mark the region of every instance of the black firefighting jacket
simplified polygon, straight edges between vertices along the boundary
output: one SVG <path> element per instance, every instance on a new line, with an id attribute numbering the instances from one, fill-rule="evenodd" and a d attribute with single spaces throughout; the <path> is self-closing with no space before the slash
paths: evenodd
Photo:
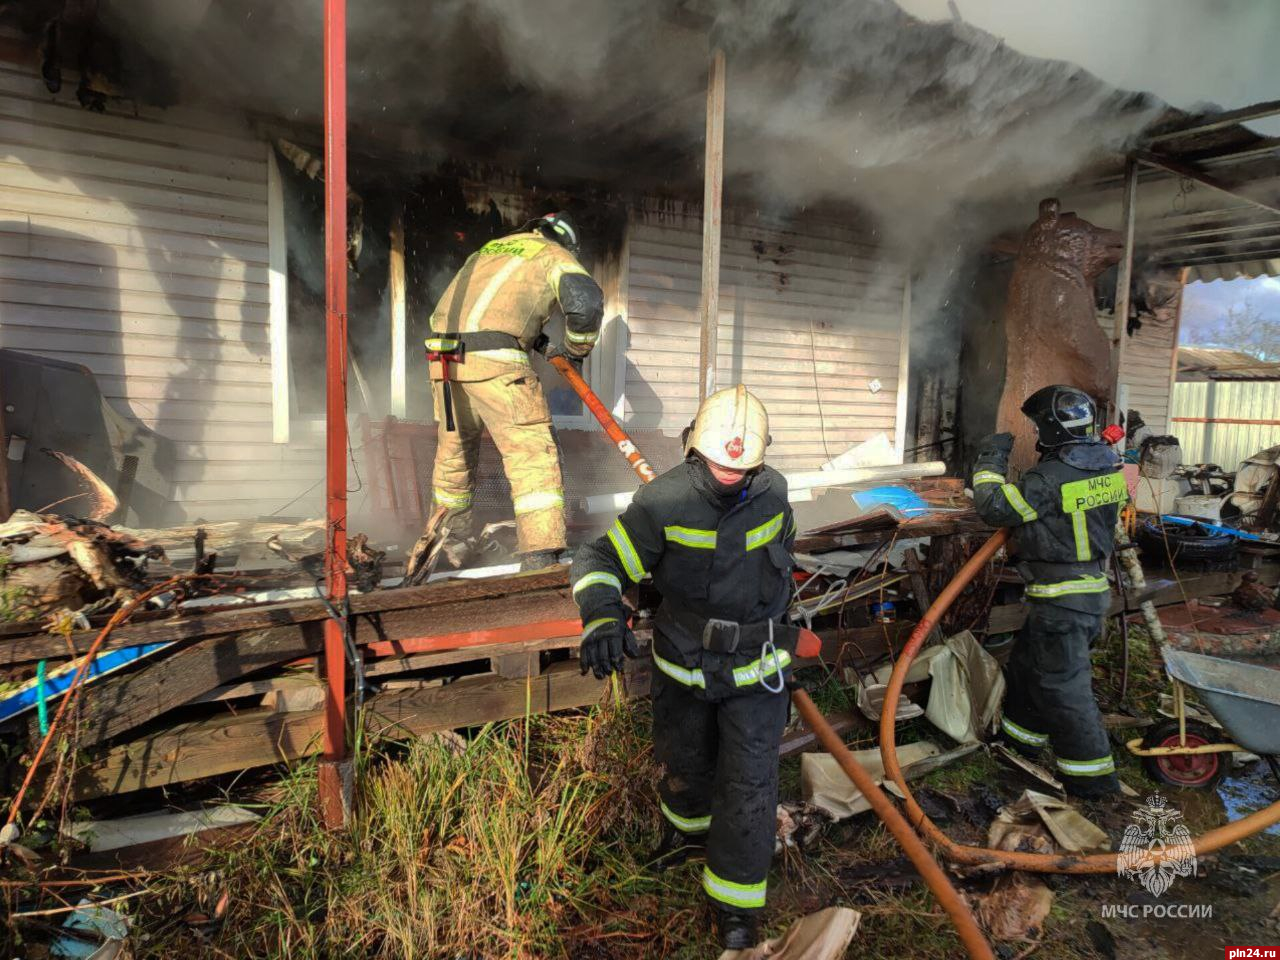
<path id="1" fill-rule="evenodd" d="M 650 574 L 663 599 L 655 618 L 654 659 L 658 669 L 710 699 L 760 687 L 762 673 L 768 687 L 782 680 L 795 647 L 784 630 L 776 632 L 777 659 L 760 653 L 768 622 L 782 624 L 791 596 L 795 524 L 783 476 L 764 466 L 741 491 L 728 496 L 720 492 L 702 462 L 692 457 L 639 489 L 634 499 L 605 535 L 580 547 L 572 565 L 571 579 L 584 624 L 584 638 L 601 625 L 624 618 L 621 591 Z M 703 624 L 712 618 L 750 626 L 738 648 L 730 652 L 706 647 Z"/>
<path id="2" fill-rule="evenodd" d="M 1114 549 L 1114 534 L 1119 511 L 1129 497 L 1119 457 L 1111 447 L 1099 441 L 1084 441 L 1046 450 L 1038 464 L 1026 472 L 1018 482 L 1008 482 L 1005 476 L 1009 453 L 989 438 L 974 464 L 973 487 L 975 506 L 982 519 L 994 526 L 1012 527 L 1019 568 L 1027 583 L 1026 598 L 1089 613 L 1101 613 L 1108 608 L 1110 587 L 1106 575 L 1107 563 Z"/>

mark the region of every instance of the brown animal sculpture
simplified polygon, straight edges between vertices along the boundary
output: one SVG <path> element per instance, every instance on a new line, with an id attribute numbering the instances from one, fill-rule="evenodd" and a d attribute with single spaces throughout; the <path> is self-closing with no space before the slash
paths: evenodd
<path id="1" fill-rule="evenodd" d="M 1005 333 L 1008 341 L 1005 383 L 997 415 L 997 430 L 1014 433 L 1015 444 L 1010 463 L 1019 472 L 1035 463 L 1035 430 L 1019 410 L 1025 399 L 1041 387 L 1055 383 L 1073 385 L 1086 391 L 1100 403 L 1110 398 L 1114 381 L 1111 342 L 1096 320 L 1093 282 L 1100 273 L 1120 259 L 1123 239 L 1118 232 L 1099 228 L 1072 213 L 1060 213 L 1058 199 L 1047 199 L 1040 202 L 1038 220 L 1026 231 L 1017 257 L 1004 312 Z"/>

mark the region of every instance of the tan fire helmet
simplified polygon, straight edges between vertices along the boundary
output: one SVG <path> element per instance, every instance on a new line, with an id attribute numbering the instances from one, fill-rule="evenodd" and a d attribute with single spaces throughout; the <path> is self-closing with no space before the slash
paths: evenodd
<path id="1" fill-rule="evenodd" d="M 757 468 L 763 463 L 769 439 L 768 414 L 762 402 L 741 385 L 712 393 L 700 406 L 686 441 L 685 454 L 695 450 L 708 460 L 726 468 L 746 471 Z"/>

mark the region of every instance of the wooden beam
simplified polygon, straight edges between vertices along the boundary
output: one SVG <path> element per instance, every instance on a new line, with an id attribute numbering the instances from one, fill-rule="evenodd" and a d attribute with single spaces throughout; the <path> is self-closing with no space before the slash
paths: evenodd
<path id="1" fill-rule="evenodd" d="M 398 204 L 393 215 L 390 231 L 389 269 L 388 288 L 391 342 L 390 397 L 389 411 L 391 415 L 401 419 L 406 418 L 407 404 L 407 344 L 404 210 L 402 204 Z"/>
<path id="2" fill-rule="evenodd" d="M 548 571 L 511 577 L 446 581 L 419 587 L 387 589 L 350 597 L 351 612 L 376 624 L 393 615 L 418 619 L 416 634 L 420 634 L 424 610 L 474 601 L 495 601 L 542 592 L 549 598 L 562 597 L 572 603 L 568 590 L 568 568 L 562 566 Z M 324 603 L 308 600 L 215 610 L 203 610 L 121 626 L 103 642 L 103 650 L 160 641 L 172 641 L 323 620 L 328 616 Z M 69 647 L 79 654 L 86 652 L 99 630 L 76 631 L 68 639 L 39 632 L 36 624 L 26 636 L 8 636 L 0 646 L 0 667 L 44 659 L 60 660 L 68 657 Z"/>
<path id="3" fill-rule="evenodd" d="M 1142 163 L 1188 179 L 1239 199 L 1272 213 L 1280 213 L 1280 205 L 1255 198 L 1245 193 L 1238 187 L 1220 180 L 1198 165 L 1147 151 L 1136 151 L 1133 156 Z"/>
<path id="4" fill-rule="evenodd" d="M 319 624 L 311 624 L 304 627 L 285 627 L 202 639 L 150 665 L 146 669 L 111 678 L 94 686 L 83 702 L 84 720 L 80 735 L 81 744 L 87 746 L 99 743 L 132 729 L 170 710 L 192 701 L 214 689 L 258 670 L 317 653 L 322 647 Z"/>
<path id="5" fill-rule="evenodd" d="M 1121 423 L 1127 416 L 1127 410 L 1122 408 L 1125 399 L 1120 395 L 1124 372 L 1124 362 L 1128 337 L 1127 327 L 1131 301 L 1132 276 L 1135 240 L 1138 173 L 1138 165 L 1132 157 L 1126 160 L 1126 173 L 1123 193 L 1121 230 L 1123 238 L 1123 251 L 1118 267 L 1115 296 L 1113 341 L 1114 345 L 1114 380 L 1111 399 L 1116 403 L 1117 416 L 1114 422 Z"/>
<path id="6" fill-rule="evenodd" d="M 1146 143 L 1155 143 L 1166 142 L 1215 131 L 1239 124 L 1280 114 L 1280 100 L 1262 102 L 1238 109 L 1223 112 L 1181 128 L 1156 134 L 1147 138 Z"/>
<path id="7" fill-rule="evenodd" d="M 701 287 L 698 397 L 700 402 L 715 390 L 718 346 L 719 292 L 723 174 L 725 90 L 725 56 L 722 49 L 714 49 L 711 55 L 708 81 L 705 147 L 703 221 L 703 246 Z"/>
<path id="8" fill-rule="evenodd" d="M 279 763 L 287 763 L 319 753 L 323 712 L 281 713 L 257 710 L 191 722 L 116 748 L 78 768 L 71 793 L 76 800 L 130 792 Z M 398 690 L 371 698 L 364 707 L 367 737 L 403 738 L 521 716 L 592 705 L 611 695 L 611 684 L 581 675 L 576 663 L 557 664 L 538 677 L 512 680 L 491 676 L 465 678 L 444 686 Z M 629 660 L 623 686 L 627 696 L 643 696 L 649 691 L 649 661 Z"/>

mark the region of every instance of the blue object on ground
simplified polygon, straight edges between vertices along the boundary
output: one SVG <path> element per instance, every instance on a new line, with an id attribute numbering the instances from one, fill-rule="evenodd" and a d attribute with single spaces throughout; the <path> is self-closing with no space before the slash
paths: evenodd
<path id="1" fill-rule="evenodd" d="M 865 490 L 853 492 L 851 496 L 857 507 L 864 512 L 869 512 L 879 506 L 890 506 L 907 517 L 918 516 L 928 512 L 930 508 L 924 499 L 908 488 L 897 486 L 883 486 Z"/>
<path id="2" fill-rule="evenodd" d="M 1180 526 L 1189 527 L 1200 526 L 1209 531 L 1215 533 L 1233 536 L 1243 540 L 1258 542 L 1270 542 L 1257 535 L 1234 528 L 1214 524 L 1199 519 L 1174 515 L 1162 515 L 1160 520 Z"/>
<path id="3" fill-rule="evenodd" d="M 0 723 L 36 707 L 41 703 L 47 704 L 68 690 L 83 657 L 67 662 L 26 683 L 15 691 L 0 697 Z M 99 653 L 88 669 L 82 683 L 88 684 L 97 678 L 113 672 L 139 659 L 171 645 L 173 641 L 161 642 L 120 648 Z"/>

